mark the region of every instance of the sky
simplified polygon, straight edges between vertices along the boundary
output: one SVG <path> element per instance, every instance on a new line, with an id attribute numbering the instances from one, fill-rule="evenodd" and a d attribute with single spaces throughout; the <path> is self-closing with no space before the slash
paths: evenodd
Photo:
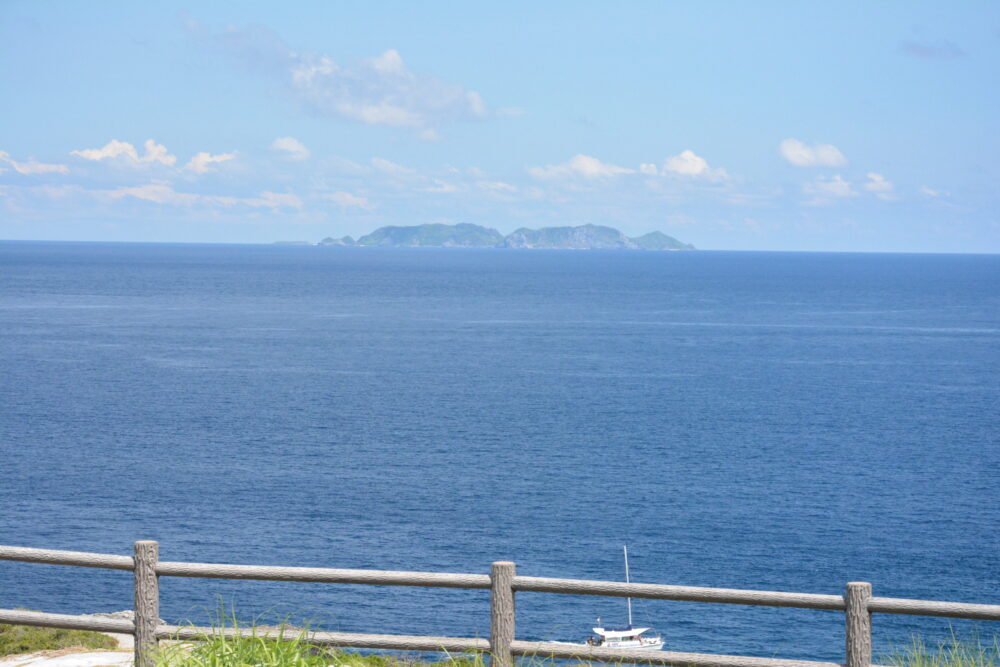
<path id="1" fill-rule="evenodd" d="M 362 235 L 384 225 L 473 222 L 508 233 L 518 228 L 588 224 L 611 225 L 631 236 L 659 230 L 704 249 L 899 252 L 1000 252 L 1000 3 L 994 2 L 404 2 L 72 2 L 0 0 L 0 239 L 260 243 Z"/>

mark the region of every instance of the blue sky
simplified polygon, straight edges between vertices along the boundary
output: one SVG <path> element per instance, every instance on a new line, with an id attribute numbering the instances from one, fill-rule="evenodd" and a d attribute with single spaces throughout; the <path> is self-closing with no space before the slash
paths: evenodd
<path id="1" fill-rule="evenodd" d="M 472 3 L 444 2 L 6 2 L 0 12 L 0 239 L 265 242 L 363 234 L 388 223 L 475 222 L 507 232 L 522 227 L 605 223 L 633 235 L 658 229 L 705 249 L 1000 252 L 1000 3 L 536 2 Z"/>

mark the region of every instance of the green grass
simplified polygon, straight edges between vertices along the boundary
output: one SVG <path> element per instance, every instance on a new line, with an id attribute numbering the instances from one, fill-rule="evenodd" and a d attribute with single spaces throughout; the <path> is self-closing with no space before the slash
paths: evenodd
<path id="1" fill-rule="evenodd" d="M 365 655 L 316 644 L 310 641 L 310 629 L 297 628 L 284 622 L 277 626 L 262 626 L 255 621 L 243 625 L 233 613 L 226 614 L 223 608 L 214 619 L 211 632 L 197 639 L 162 642 L 156 659 L 157 667 L 240 667 L 252 665 L 262 667 L 327 667 L 332 665 L 343 667 L 487 667 L 481 655 L 448 656 L 442 661 L 431 663 L 417 661 L 400 656 Z M 243 628 L 249 635 L 228 636 L 222 630 Z M 278 639 L 264 636 L 269 630 L 278 632 Z"/>
<path id="2" fill-rule="evenodd" d="M 437 662 L 421 662 L 399 656 L 365 655 L 317 645 L 310 642 L 310 631 L 286 625 L 277 626 L 281 639 L 269 639 L 262 636 L 267 627 L 251 624 L 247 626 L 251 636 L 230 637 L 218 632 L 220 627 L 241 627 L 234 617 L 229 617 L 223 625 L 215 624 L 212 634 L 198 640 L 177 642 L 162 649 L 157 663 L 158 667 L 239 667 L 251 665 L 265 667 L 487 667 L 485 656 L 481 654 L 453 656 L 449 655 Z M 1000 667 L 1000 636 L 985 644 L 975 637 L 970 640 L 953 639 L 929 648 L 921 638 L 915 638 L 909 647 L 884 656 L 879 662 L 897 667 Z M 535 658 L 528 661 L 530 667 L 552 667 L 556 661 Z M 578 667 L 589 667 L 584 662 Z"/>
<path id="3" fill-rule="evenodd" d="M 196 640 L 162 642 L 157 658 L 157 667 L 329 667 L 486 667 L 486 660 L 483 654 L 447 655 L 438 662 L 422 662 L 399 655 L 364 655 L 312 643 L 309 628 L 296 628 L 284 622 L 277 626 L 264 626 L 256 623 L 241 624 L 234 614 L 220 610 L 209 634 Z M 930 647 L 919 637 L 914 638 L 909 646 L 883 656 L 878 662 L 895 667 L 1000 667 L 1000 635 L 984 643 L 977 635 L 967 640 L 955 637 Z M 95 649 L 114 649 L 118 645 L 111 637 L 95 632 L 0 624 L 0 656 L 76 647 Z M 227 636 L 222 630 L 232 628 L 248 630 L 249 636 Z M 530 667 L 552 667 L 553 661 L 533 659 Z M 277 629 L 279 639 L 265 638 L 266 631 Z"/>
<path id="4" fill-rule="evenodd" d="M 280 639 L 266 638 L 255 633 L 248 636 L 227 636 L 217 633 L 195 640 L 172 643 L 160 649 L 156 663 L 158 667 L 238 667 L 252 665 L 262 667 L 326 667 L 332 665 L 346 667 L 485 667 L 485 660 L 480 656 L 451 657 L 436 663 L 423 663 L 400 657 L 381 655 L 363 655 L 310 643 L 308 632 L 299 630 L 298 634 L 281 635 Z"/>
<path id="5" fill-rule="evenodd" d="M 928 647 L 920 637 L 914 637 L 910 645 L 904 649 L 890 653 L 881 662 L 898 667 L 1000 667 L 1000 634 L 990 642 L 985 643 L 977 636 L 964 640 L 953 635 L 949 641 L 939 642 L 935 647 Z"/>
<path id="6" fill-rule="evenodd" d="M 217 633 L 200 640 L 184 641 L 162 647 L 157 658 L 157 667 L 221 667 L 249 665 L 259 665 L 263 667 L 324 667 L 332 662 L 330 653 L 322 648 L 311 644 L 306 634 L 274 640 L 255 635 L 244 637 L 229 637 Z"/>
<path id="7" fill-rule="evenodd" d="M 53 650 L 74 647 L 81 647 L 93 649 L 117 649 L 117 642 L 112 638 L 100 633 L 87 631 L 58 629 L 19 625 L 0 624 L 0 656 L 28 653 L 45 650 Z"/>

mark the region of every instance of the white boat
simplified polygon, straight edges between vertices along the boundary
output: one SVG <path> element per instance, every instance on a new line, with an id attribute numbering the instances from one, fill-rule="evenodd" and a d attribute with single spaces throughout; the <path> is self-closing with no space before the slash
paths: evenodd
<path id="1" fill-rule="evenodd" d="M 633 628 L 630 623 L 628 628 L 619 629 L 596 627 L 592 629 L 596 636 L 588 637 L 587 644 L 591 646 L 599 647 L 629 649 L 658 650 L 663 649 L 664 643 L 659 635 L 651 636 L 642 636 L 652 628 Z"/>
<path id="2" fill-rule="evenodd" d="M 649 650 L 659 650 L 663 648 L 664 643 L 658 634 L 651 636 L 643 636 L 643 633 L 649 632 L 652 628 L 644 627 L 637 628 L 633 626 L 631 598 L 627 598 L 627 604 L 628 626 L 624 628 L 604 628 L 599 616 L 596 626 L 592 628 L 594 635 L 587 639 L 586 645 L 597 647 Z M 630 583 L 628 561 L 627 546 L 624 547 L 625 573 L 626 583 Z"/>

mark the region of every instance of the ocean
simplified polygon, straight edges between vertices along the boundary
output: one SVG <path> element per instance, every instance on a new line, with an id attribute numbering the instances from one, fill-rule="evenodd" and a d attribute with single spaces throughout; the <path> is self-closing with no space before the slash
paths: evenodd
<path id="1" fill-rule="evenodd" d="M 129 555 L 136 539 L 158 539 L 163 560 L 488 573 L 491 561 L 513 559 L 521 575 L 622 580 L 622 546 L 628 544 L 633 581 L 653 583 L 841 594 L 847 581 L 870 581 L 876 595 L 998 604 L 1000 595 L 1000 256 L 733 252 L 655 252 L 336 248 L 286 246 L 1 242 L 0 252 L 0 544 Z M 490 629 L 487 592 L 166 578 L 161 581 L 161 616 L 200 621 L 222 602 L 247 617 L 259 613 L 308 619 L 330 630 L 485 637 Z M 843 616 L 833 612 L 641 600 L 635 603 L 636 624 L 655 626 L 672 650 L 842 661 Z M 0 606 L 78 614 L 131 608 L 130 573 L 0 562 Z M 607 624 L 624 623 L 625 602 L 614 598 L 519 593 L 517 638 L 579 641 L 600 615 Z M 991 637 L 998 624 L 875 615 L 875 654 L 906 644 L 918 632 L 931 641 L 977 630 Z"/>

